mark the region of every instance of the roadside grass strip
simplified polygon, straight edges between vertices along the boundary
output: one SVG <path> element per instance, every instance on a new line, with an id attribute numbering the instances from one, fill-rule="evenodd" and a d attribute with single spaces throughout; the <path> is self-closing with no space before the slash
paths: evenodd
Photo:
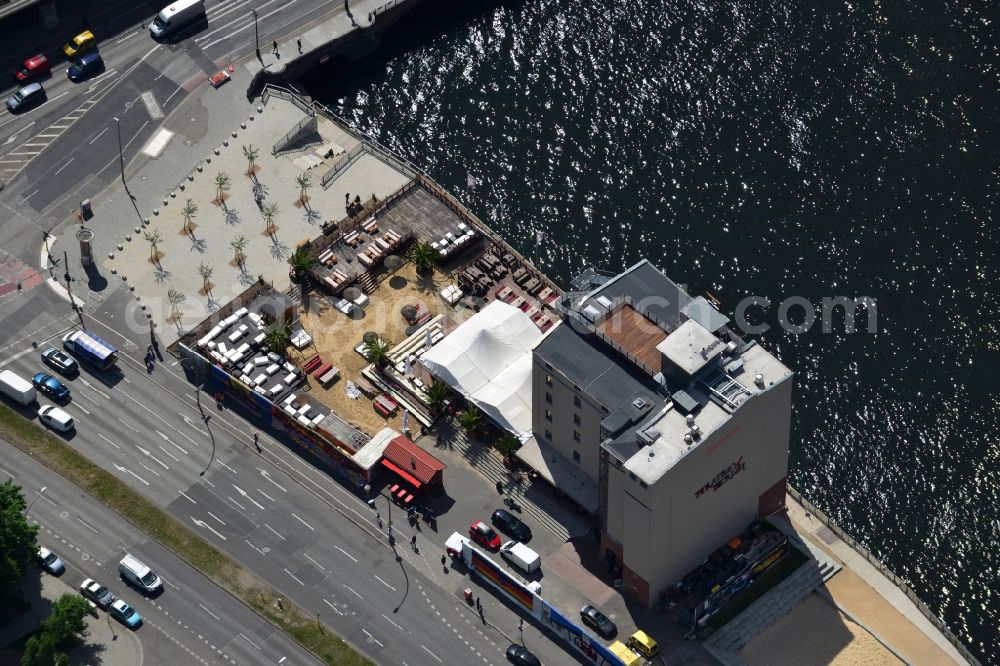
<path id="1" fill-rule="evenodd" d="M 27 420 L 5 405 L 0 404 L 0 437 L 26 453 L 79 487 L 177 555 L 293 639 L 323 662 L 340 666 L 371 665 L 369 661 L 310 614 L 290 602 L 280 593 L 111 474 L 96 465 L 66 443 Z"/>

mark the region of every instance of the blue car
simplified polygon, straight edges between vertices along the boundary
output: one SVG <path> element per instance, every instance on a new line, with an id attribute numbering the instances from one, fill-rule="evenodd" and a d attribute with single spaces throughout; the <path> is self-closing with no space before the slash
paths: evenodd
<path id="1" fill-rule="evenodd" d="M 68 399 L 70 395 L 70 390 L 57 379 L 53 376 L 44 372 L 40 372 L 33 376 L 32 383 L 36 389 L 48 396 L 59 401 L 64 401 Z"/>
<path id="2" fill-rule="evenodd" d="M 73 81 L 78 81 L 83 79 L 96 72 L 101 71 L 104 67 L 104 63 L 100 54 L 92 51 L 84 54 L 73 63 L 67 70 L 68 77 Z"/>
<path id="3" fill-rule="evenodd" d="M 142 623 L 142 617 L 135 609 L 121 599 L 117 599 L 110 605 L 109 610 L 110 615 L 129 628 L 134 629 Z"/>

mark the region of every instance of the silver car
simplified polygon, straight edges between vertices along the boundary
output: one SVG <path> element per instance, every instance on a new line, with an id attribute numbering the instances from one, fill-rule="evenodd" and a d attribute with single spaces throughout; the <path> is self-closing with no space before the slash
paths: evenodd
<path id="1" fill-rule="evenodd" d="M 115 595 L 106 587 L 89 578 L 80 585 L 80 591 L 82 595 L 102 608 L 108 608 L 115 599 Z"/>
<path id="2" fill-rule="evenodd" d="M 55 553 L 44 547 L 39 547 L 38 554 L 39 561 L 42 568 L 51 574 L 57 576 L 61 575 L 65 570 L 65 566 L 63 562 Z"/>

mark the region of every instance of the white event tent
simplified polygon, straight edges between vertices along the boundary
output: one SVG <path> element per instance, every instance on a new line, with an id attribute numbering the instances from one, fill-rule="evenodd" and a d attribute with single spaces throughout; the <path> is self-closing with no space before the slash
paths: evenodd
<path id="1" fill-rule="evenodd" d="M 523 441 L 531 436 L 532 425 L 531 402 L 532 348 L 542 339 L 542 333 L 523 311 L 500 301 L 494 301 L 462 324 L 422 356 L 421 361 L 428 370 L 472 402 L 499 425 L 515 433 Z"/>

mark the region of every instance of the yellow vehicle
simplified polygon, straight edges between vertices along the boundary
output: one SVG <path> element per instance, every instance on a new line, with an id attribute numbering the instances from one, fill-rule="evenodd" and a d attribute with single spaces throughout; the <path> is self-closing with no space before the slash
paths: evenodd
<path id="1" fill-rule="evenodd" d="M 608 649 L 620 659 L 625 666 L 641 666 L 643 660 L 621 641 L 615 641 L 608 646 Z"/>
<path id="2" fill-rule="evenodd" d="M 96 38 L 91 31 L 84 31 L 73 38 L 63 47 L 63 51 L 66 56 L 73 57 L 88 51 L 96 46 Z"/>
<path id="3" fill-rule="evenodd" d="M 658 654 L 659 650 L 658 645 L 654 639 L 643 631 L 638 629 L 628 640 L 628 646 L 633 650 L 648 659 L 654 659 Z"/>

